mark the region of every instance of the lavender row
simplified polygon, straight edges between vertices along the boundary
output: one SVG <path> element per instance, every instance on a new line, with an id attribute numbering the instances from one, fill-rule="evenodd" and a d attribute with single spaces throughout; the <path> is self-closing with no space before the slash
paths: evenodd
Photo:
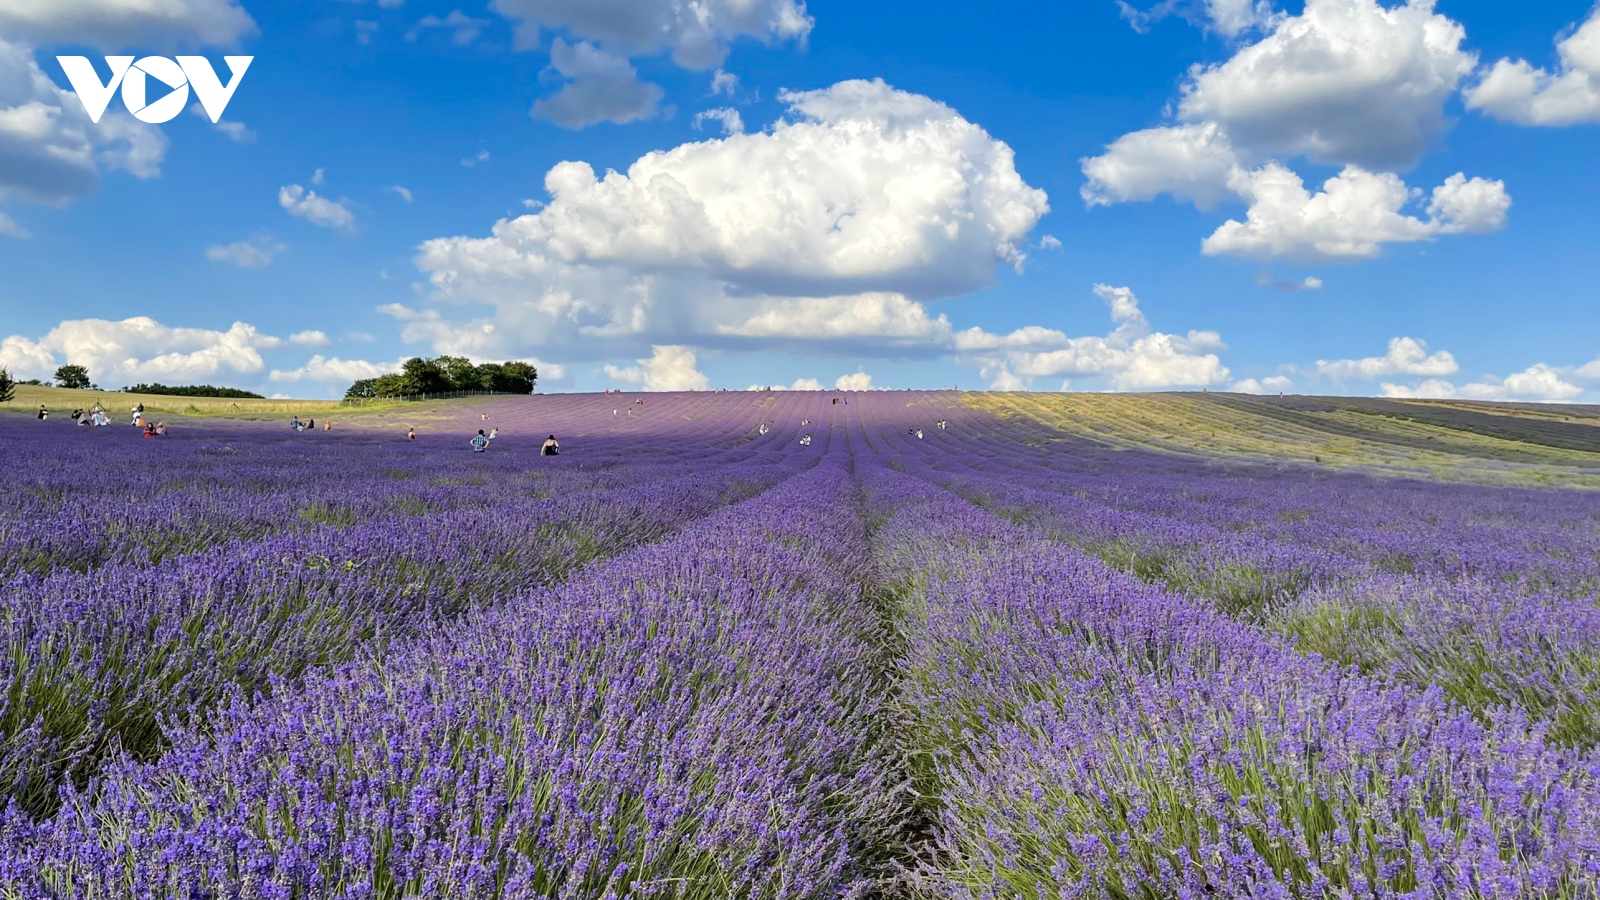
<path id="1" fill-rule="evenodd" d="M 1491 546 L 1474 552 L 1478 565 L 1429 567 L 1398 576 L 1370 557 L 1340 555 L 1327 547 L 1358 542 L 1332 536 L 1309 545 L 1113 507 L 992 478 L 964 480 L 962 490 L 1091 552 L 1118 568 L 1217 604 L 1221 610 L 1298 639 L 1304 651 L 1422 687 L 1438 686 L 1452 699 L 1486 715 L 1500 706 L 1517 705 L 1535 719 L 1552 721 L 1554 740 L 1578 746 L 1600 744 L 1600 606 L 1581 578 L 1555 586 L 1535 569 L 1553 558 L 1532 559 Z M 1570 553 L 1565 563 L 1579 569 Z"/>
<path id="2" fill-rule="evenodd" d="M 153 570 L 143 566 L 107 565 L 85 576 L 74 573 L 16 577 L 0 589 L 4 625 L 0 675 L 8 689 L 0 699 L 0 786 L 35 814 L 52 809 L 63 782 L 84 783 L 118 748 L 145 759 L 161 749 L 163 720 L 183 721 L 213 706 L 228 690 L 261 691 L 272 678 L 294 678 L 309 667 L 340 663 L 466 608 L 558 579 L 577 565 L 646 542 L 775 482 L 778 474 L 733 467 L 700 474 L 641 469 L 636 486 L 505 504 L 491 511 L 467 510 L 261 539 L 183 558 Z"/>
<path id="3" fill-rule="evenodd" d="M 951 898 L 1199 896 L 1512 898 L 1595 897 L 1600 879 L 1600 755 L 1552 748 L 1540 727 L 1509 711 L 1482 722 L 1433 691 L 1383 685 L 1295 653 L 1289 644 L 1208 608 L 1116 572 L 1099 560 L 992 517 L 918 480 L 884 473 L 872 477 L 876 504 L 899 509 L 877 535 L 889 570 L 922 582 L 904 689 L 914 747 L 933 762 L 925 783 L 938 791 L 935 841 L 919 878 L 926 893 Z"/>
<path id="4" fill-rule="evenodd" d="M 877 626 L 851 575 L 864 543 L 842 465 L 829 464 L 694 526 L 668 542 L 636 549 L 557 588 L 483 610 L 376 665 L 363 663 L 310 673 L 300 689 L 254 703 L 238 700 L 212 717 L 209 731 L 185 730 L 172 751 L 154 764 L 119 761 L 90 792 L 71 794 L 57 818 L 36 824 L 12 815 L 0 835 L 0 886 L 29 897 L 374 897 L 573 898 L 638 896 L 788 898 L 853 896 L 870 884 L 877 837 L 898 813 L 889 788 L 893 768 L 879 740 L 878 660 L 859 638 Z"/>
<path id="5" fill-rule="evenodd" d="M 632 468 L 606 460 L 588 459 L 586 469 L 543 465 L 531 451 L 487 454 L 462 465 L 462 448 L 444 454 L 436 445 L 387 445 L 350 441 L 351 446 L 306 448 L 268 438 L 217 463 L 204 440 L 183 441 L 154 448 L 136 441 L 107 442 L 92 465 L 80 457 L 39 453 L 19 454 L 7 483 L 0 487 L 0 541 L 0 575 L 68 569 L 80 572 L 112 561 L 155 565 L 168 558 L 236 540 L 330 524 L 343 525 L 394 515 L 424 515 L 604 486 L 611 470 Z"/>

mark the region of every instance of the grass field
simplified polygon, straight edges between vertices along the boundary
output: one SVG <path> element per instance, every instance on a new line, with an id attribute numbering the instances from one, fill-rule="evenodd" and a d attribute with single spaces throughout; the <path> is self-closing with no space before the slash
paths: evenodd
<path id="1" fill-rule="evenodd" d="M 1399 401 L 1373 398 L 1269 397 L 1210 393 L 1120 394 L 969 393 L 965 398 L 971 406 L 1003 416 L 1028 418 L 1066 435 L 1091 438 L 1118 446 L 1297 461 L 1463 480 L 1600 487 L 1600 408 L 1568 405 L 1535 405 L 1449 401 Z"/>
<path id="2" fill-rule="evenodd" d="M 355 425 L 403 425 L 409 422 L 433 422 L 497 398 L 492 397 L 413 402 L 401 401 L 373 401 L 353 407 L 334 400 L 278 399 L 236 399 L 153 395 L 106 391 L 78 390 L 18 384 L 12 403 L 0 405 L 0 412 L 31 414 L 43 403 L 54 416 L 66 416 L 74 408 L 88 409 L 98 402 L 112 415 L 114 421 L 126 421 L 128 410 L 141 402 L 151 416 L 219 418 L 256 421 L 286 419 L 292 416 L 309 417 L 336 417 L 338 421 Z"/>

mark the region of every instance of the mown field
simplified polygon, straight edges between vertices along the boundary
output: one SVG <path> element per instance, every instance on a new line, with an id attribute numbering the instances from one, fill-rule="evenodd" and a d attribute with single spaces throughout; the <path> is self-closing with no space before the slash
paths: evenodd
<path id="1" fill-rule="evenodd" d="M 1600 492 L 1594 491 L 1596 410 L 1213 396 L 1116 397 L 885 392 L 540 396 L 437 409 L 412 443 L 380 412 L 364 427 L 296 435 L 279 424 L 188 418 L 166 438 L 0 417 L 0 604 L 4 633 L 0 711 L 0 896 L 23 898 L 1152 898 L 1600 898 Z M 482 455 L 466 439 L 486 425 L 500 434 Z M 547 433 L 562 440 L 561 457 L 537 455 Z"/>
<path id="2" fill-rule="evenodd" d="M 119 423 L 128 421 L 130 408 L 142 403 L 150 415 L 168 418 L 200 418 L 251 421 L 288 421 L 291 416 L 331 418 L 355 425 L 372 424 L 374 420 L 392 423 L 411 418 L 420 421 L 446 420 L 463 408 L 490 402 L 494 398 L 467 398 L 446 402 L 367 401 L 357 405 L 348 405 L 335 400 L 274 399 L 189 397 L 88 390 L 72 390 L 48 386 L 16 385 L 14 401 L 0 408 L 0 413 L 31 414 L 44 404 L 52 417 L 65 418 L 75 409 L 88 410 L 98 403 Z"/>

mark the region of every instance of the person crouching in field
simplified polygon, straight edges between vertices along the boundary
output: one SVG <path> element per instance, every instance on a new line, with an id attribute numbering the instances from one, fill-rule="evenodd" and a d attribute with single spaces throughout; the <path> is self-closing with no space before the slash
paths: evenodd
<path id="1" fill-rule="evenodd" d="M 557 456 L 560 452 L 560 446 L 554 435 L 550 434 L 547 439 L 541 446 L 540 452 L 542 456 Z"/>
<path id="2" fill-rule="evenodd" d="M 485 452 L 489 444 L 489 440 L 481 428 L 470 442 L 474 452 L 481 453 Z"/>

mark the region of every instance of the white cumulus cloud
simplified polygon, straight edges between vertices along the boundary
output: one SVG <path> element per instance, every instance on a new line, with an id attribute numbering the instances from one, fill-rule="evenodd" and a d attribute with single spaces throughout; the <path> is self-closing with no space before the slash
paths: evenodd
<path id="1" fill-rule="evenodd" d="M 1070 337 L 1061 331 L 1032 325 L 1001 336 L 975 327 L 955 334 L 955 344 L 964 363 L 976 365 L 993 390 L 1019 390 L 1041 377 L 1098 378 L 1115 390 L 1143 390 L 1176 387 L 1198 387 L 1227 384 L 1230 374 L 1215 352 L 1225 348 L 1216 332 L 1192 331 L 1185 337 L 1152 331 L 1131 289 L 1098 284 L 1094 292 L 1108 304 L 1115 329 L 1107 336 Z"/>
<path id="2" fill-rule="evenodd" d="M 354 216 L 344 201 L 336 201 L 307 190 L 301 184 L 280 187 L 279 204 L 292 215 L 302 218 L 318 226 L 338 230 L 350 230 L 354 223 Z"/>
<path id="3" fill-rule="evenodd" d="M 379 363 L 356 359 L 346 360 L 336 357 L 326 358 L 319 354 L 311 357 L 304 366 L 290 370 L 271 370 L 269 380 L 273 382 L 298 382 L 347 383 L 369 378 L 374 378 L 399 370 L 401 362 Z"/>
<path id="4" fill-rule="evenodd" d="M 1467 178 L 1459 172 L 1434 190 L 1426 221 L 1407 214 L 1402 210 L 1415 199 L 1415 192 L 1393 173 L 1373 173 L 1352 165 L 1324 183 L 1321 193 L 1311 194 L 1297 174 L 1276 162 L 1249 173 L 1238 172 L 1233 181 L 1234 189 L 1251 204 L 1245 221 L 1229 220 L 1201 244 L 1205 254 L 1256 257 L 1288 256 L 1312 259 L 1359 259 L 1377 256 L 1383 244 L 1422 241 L 1441 234 L 1490 232 L 1502 228 L 1511 202 L 1502 182 Z"/>
<path id="5" fill-rule="evenodd" d="M 1229 388 L 1237 393 L 1257 394 L 1286 393 L 1294 388 L 1293 380 L 1286 376 L 1271 376 L 1259 380 L 1255 379 L 1246 379 L 1234 382 Z"/>
<path id="6" fill-rule="evenodd" d="M 1411 165 L 1448 127 L 1443 105 L 1476 65 L 1476 56 L 1462 49 L 1466 31 L 1458 23 L 1434 11 L 1434 0 L 1414 0 L 1389 8 L 1373 0 L 1307 0 L 1302 15 L 1282 17 L 1268 35 L 1220 64 L 1195 69 L 1183 89 L 1177 115 L 1186 122 L 1221 124 L 1234 146 L 1267 155 L 1306 156 L 1318 162 L 1384 169 Z"/>
<path id="7" fill-rule="evenodd" d="M 551 68 L 566 81 L 555 94 L 537 101 L 530 110 L 533 117 L 549 120 L 567 128 L 580 129 L 602 122 L 621 123 L 656 117 L 664 91 L 657 85 L 640 81 L 635 67 L 624 57 L 612 54 L 588 42 L 568 43 L 558 38 L 551 47 Z"/>
<path id="8" fill-rule="evenodd" d="M 745 130 L 741 115 L 737 110 L 730 107 L 725 107 L 706 110 L 696 114 L 692 120 L 692 126 L 699 130 L 708 122 L 718 122 L 726 135 L 742 134 Z"/>
<path id="9" fill-rule="evenodd" d="M 0 202 L 13 197 L 61 206 L 93 193 L 103 174 L 120 169 L 144 180 L 158 176 L 168 141 L 159 128 L 138 121 L 121 109 L 109 109 L 98 124 L 91 122 L 76 95 L 60 88 L 39 68 L 30 46 L 0 38 Z M 6 13 L 0 10 L 0 36 L 8 32 L 3 23 Z"/>
<path id="10" fill-rule="evenodd" d="M 1153 24 L 1175 14 L 1225 37 L 1234 38 L 1243 32 L 1270 24 L 1279 18 L 1269 0 L 1163 0 L 1147 10 L 1140 10 L 1125 0 L 1116 0 L 1122 16 L 1138 33 L 1146 33 Z"/>
<path id="11" fill-rule="evenodd" d="M 640 385 L 646 391 L 655 392 L 678 391 L 698 391 L 707 389 L 709 382 L 706 376 L 697 369 L 697 355 L 693 349 L 684 346 L 656 345 L 650 358 L 638 360 L 638 366 L 623 368 L 607 364 L 603 369 L 609 377 L 627 383 Z"/>
<path id="12" fill-rule="evenodd" d="M 1144 129 L 1120 137 L 1100 156 L 1082 159 L 1081 166 L 1087 180 L 1080 192 L 1088 206 L 1151 200 L 1163 194 L 1191 202 L 1207 211 L 1232 195 L 1229 185 L 1241 165 L 1221 126 L 1211 123 Z"/>
<path id="13" fill-rule="evenodd" d="M 266 367 L 260 351 L 284 347 L 285 340 L 260 333 L 254 326 L 238 321 L 225 331 L 169 327 L 146 316 L 116 321 L 89 319 L 63 321 L 37 341 L 13 334 L 0 345 L 0 365 L 43 378 L 59 363 L 85 365 L 97 383 L 114 387 L 142 381 L 192 382 L 230 374 L 257 374 Z"/>
<path id="14" fill-rule="evenodd" d="M 1584 388 L 1566 381 L 1562 371 L 1541 362 L 1525 370 L 1502 378 L 1490 375 L 1476 382 L 1458 386 L 1441 379 L 1430 379 L 1415 387 L 1386 383 L 1381 386 L 1383 396 L 1402 399 L 1460 399 L 1500 401 L 1564 402 L 1575 399 L 1583 393 Z"/>
<path id="15" fill-rule="evenodd" d="M 832 320 L 856 321 L 859 329 L 895 325 L 887 340 L 898 346 L 943 328 L 913 301 L 958 295 L 989 285 L 997 263 L 1022 264 L 1024 240 L 1048 207 L 1045 195 L 1020 179 L 1010 148 L 941 103 L 876 82 L 856 81 L 817 91 L 782 95 L 790 114 L 766 131 L 734 135 L 644 155 L 624 172 L 596 173 L 586 162 L 560 162 L 545 177 L 550 202 L 535 213 L 497 222 L 488 238 L 446 237 L 424 242 L 416 259 L 440 302 L 490 305 L 493 314 L 465 322 L 448 320 L 437 310 L 387 310 L 407 322 L 407 334 L 487 356 L 544 344 L 578 348 L 579 357 L 613 354 L 618 339 L 639 349 L 781 334 L 823 342 L 853 332 Z"/>
<path id="16" fill-rule="evenodd" d="M 134 46 L 151 46 L 165 49 L 203 45 L 226 46 L 255 31 L 255 22 L 235 0 L 8 0 L 0 5 L 0 35 L 40 43 L 87 43 L 115 53 Z"/>
<path id="17" fill-rule="evenodd" d="M 1525 60 L 1502 59 L 1477 83 L 1463 92 L 1467 106 L 1501 120 L 1529 126 L 1562 126 L 1600 122 L 1600 7 L 1596 7 L 1586 22 L 1556 44 L 1560 65 L 1555 72 L 1533 66 Z"/>
<path id="18" fill-rule="evenodd" d="M 835 380 L 835 390 L 842 391 L 864 391 L 871 390 L 873 386 L 873 380 L 869 373 L 862 372 L 843 374 Z"/>
<path id="19" fill-rule="evenodd" d="M 701 70 L 718 67 L 726 57 L 730 43 L 739 38 L 752 38 L 768 42 L 805 39 L 814 23 L 807 14 L 803 0 L 702 0 L 690 4 L 674 0 L 628 0 L 624 2 L 595 2 L 591 0 L 491 0 L 490 9 L 516 23 L 515 34 L 519 48 L 538 47 L 542 31 L 565 30 L 584 40 L 607 43 L 629 56 L 670 51 L 675 62 L 686 68 Z"/>
<path id="20" fill-rule="evenodd" d="M 1165 195 L 1206 209 L 1240 200 L 1249 206 L 1245 219 L 1227 221 L 1202 243 L 1203 253 L 1261 257 L 1360 260 L 1378 255 L 1384 244 L 1427 240 L 1442 234 L 1489 233 L 1503 227 L 1511 201 L 1503 182 L 1457 174 L 1435 189 L 1428 200 L 1393 173 L 1416 163 L 1449 126 L 1443 106 L 1476 65 L 1476 57 L 1462 48 L 1466 30 L 1434 9 L 1434 0 L 1415 0 L 1387 6 L 1373 0 L 1307 0 L 1300 15 L 1273 13 L 1262 20 L 1246 16 L 1254 5 L 1232 3 L 1237 22 L 1255 21 L 1264 34 L 1221 63 L 1191 68 L 1174 111 L 1178 122 L 1125 134 L 1099 155 L 1082 160 L 1084 201 L 1090 206 L 1146 201 Z M 1344 166 L 1314 194 L 1288 163 L 1298 158 Z"/>
<path id="21" fill-rule="evenodd" d="M 1442 350 L 1429 354 L 1426 342 L 1415 338 L 1401 336 L 1390 340 L 1385 356 L 1330 361 L 1318 360 L 1315 368 L 1320 375 L 1338 380 L 1353 379 L 1367 380 L 1396 375 L 1435 376 L 1447 376 L 1455 374 L 1460 368 L 1450 352 Z"/>

